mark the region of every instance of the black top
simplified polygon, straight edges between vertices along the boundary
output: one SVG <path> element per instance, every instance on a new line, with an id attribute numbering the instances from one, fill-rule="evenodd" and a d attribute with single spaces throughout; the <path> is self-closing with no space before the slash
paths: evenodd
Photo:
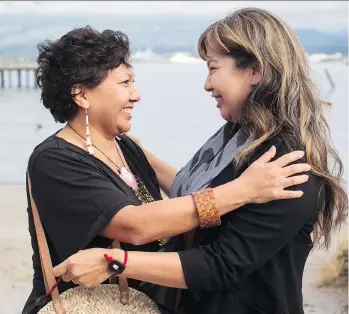
<path id="1" fill-rule="evenodd" d="M 38 208 L 39 213 L 46 235 L 52 260 L 54 266 L 62 262 L 68 257 L 82 249 L 97 247 L 106 248 L 111 245 L 112 240 L 98 235 L 116 213 L 125 206 L 141 204 L 132 191 L 111 168 L 101 161 L 80 148 L 58 137 L 53 135 L 36 147 L 30 157 L 28 167 L 32 185 L 32 194 Z M 158 182 L 154 172 L 141 149 L 128 137 L 122 136 L 118 142 L 132 173 L 142 180 L 155 200 L 161 199 Z M 27 189 L 29 228 L 33 250 L 33 266 L 34 270 L 33 289 L 25 307 L 26 308 L 39 296 L 45 294 L 45 291 L 34 225 L 29 198 Z M 157 241 L 146 245 L 136 246 L 128 244 L 122 244 L 122 248 L 129 250 L 157 251 L 159 247 Z M 58 291 L 62 292 L 75 286 L 72 282 L 66 283 L 61 281 Z M 129 280 L 130 286 L 136 287 L 138 282 L 134 280 Z"/>
<path id="2" fill-rule="evenodd" d="M 222 226 L 204 230 L 196 229 L 193 248 L 185 251 L 185 235 L 176 237 L 171 250 L 178 250 L 188 290 L 182 290 L 181 297 L 176 289 L 156 287 L 151 287 L 148 293 L 160 303 L 173 310 L 179 301 L 177 313 L 200 314 L 303 314 L 302 285 L 302 276 L 305 263 L 312 246 L 311 234 L 319 203 L 324 201 L 324 194 L 321 180 L 311 175 L 309 181 L 292 189 L 304 191 L 304 195 L 298 199 L 280 200 L 262 204 L 249 204 L 222 217 Z M 246 167 L 259 157 L 273 145 L 277 146 L 277 157 L 300 147 L 287 140 L 282 140 L 274 138 L 261 145 L 251 158 L 249 164 L 238 171 L 233 163 L 225 169 L 213 182 L 213 187 L 226 183 L 238 177 Z"/>

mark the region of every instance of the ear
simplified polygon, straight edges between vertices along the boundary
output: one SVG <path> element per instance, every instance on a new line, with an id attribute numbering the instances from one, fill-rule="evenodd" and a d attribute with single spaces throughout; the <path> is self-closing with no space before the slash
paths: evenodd
<path id="1" fill-rule="evenodd" d="M 90 106 L 86 96 L 86 93 L 82 86 L 78 85 L 74 85 L 71 90 L 71 94 L 76 104 L 84 109 L 89 109 L 89 105 Z"/>
<path id="2" fill-rule="evenodd" d="M 251 85 L 254 86 L 258 85 L 261 79 L 261 70 L 259 64 L 255 63 L 251 65 Z"/>

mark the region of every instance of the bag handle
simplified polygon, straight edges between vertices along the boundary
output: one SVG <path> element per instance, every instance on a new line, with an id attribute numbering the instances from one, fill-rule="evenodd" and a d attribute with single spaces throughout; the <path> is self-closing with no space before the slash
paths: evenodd
<path id="1" fill-rule="evenodd" d="M 56 280 L 53 271 L 53 267 L 51 258 L 48 247 L 46 238 L 42 224 L 40 218 L 37 207 L 34 200 L 32 196 L 31 183 L 28 171 L 27 174 L 27 181 L 32 213 L 34 222 L 38 245 L 40 258 L 44 280 L 45 287 L 46 293 L 50 292 L 50 289 L 56 284 Z M 129 291 L 127 278 L 123 276 L 119 276 L 120 302 L 123 304 L 129 304 Z M 58 287 L 51 292 L 52 301 L 54 308 L 56 314 L 66 314 L 62 302 L 59 292 Z M 120 243 L 118 240 L 114 240 L 112 244 L 113 248 L 120 248 Z"/>
<path id="2" fill-rule="evenodd" d="M 31 189 L 31 183 L 29 173 L 27 173 L 27 177 L 28 189 L 30 198 L 31 206 L 36 233 L 39 250 L 39 252 L 42 268 L 45 286 L 46 293 L 48 293 L 51 287 L 55 286 L 56 280 L 53 273 L 53 269 L 52 262 L 49 251 L 45 235 L 43 228 L 36 205 L 33 199 Z M 66 314 L 62 304 L 62 301 L 59 294 L 58 287 L 52 291 L 51 295 L 53 304 L 56 314 Z"/>
<path id="3" fill-rule="evenodd" d="M 126 277 L 122 275 L 120 275 L 117 277 L 119 281 L 120 298 L 120 302 L 125 305 L 128 304 L 129 304 L 129 291 L 128 282 Z M 111 247 L 120 249 L 120 243 L 118 240 L 114 240 Z M 110 277 L 109 282 L 110 283 L 112 284 L 116 284 L 116 277 Z"/>

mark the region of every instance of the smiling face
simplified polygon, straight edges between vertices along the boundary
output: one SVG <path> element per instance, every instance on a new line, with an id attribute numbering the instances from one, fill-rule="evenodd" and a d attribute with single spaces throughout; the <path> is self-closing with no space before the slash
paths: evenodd
<path id="1" fill-rule="evenodd" d="M 85 88 L 82 93 L 75 98 L 78 105 L 88 110 L 89 118 L 89 122 L 91 126 L 99 129 L 104 133 L 113 137 L 129 131 L 131 127 L 132 111 L 136 102 L 140 101 L 140 95 L 134 85 L 134 73 L 133 69 L 122 64 L 117 68 L 110 70 L 106 78 L 95 88 Z"/>
<path id="2" fill-rule="evenodd" d="M 252 91 L 254 86 L 260 81 L 260 75 L 258 67 L 254 65 L 250 65 L 244 68 L 237 67 L 237 64 L 235 59 L 228 55 L 220 55 L 210 48 L 208 46 L 207 51 L 207 57 L 208 75 L 204 87 L 206 91 L 210 92 L 217 102 L 217 108 L 219 108 L 221 116 L 226 120 L 236 122 L 240 119 L 243 107 L 247 100 L 249 95 Z"/>
<path id="3" fill-rule="evenodd" d="M 95 121 L 102 126 L 102 128 L 117 135 L 129 131 L 131 127 L 132 111 L 136 102 L 140 101 L 140 95 L 134 85 L 134 70 L 122 64 L 117 68 L 110 71 L 106 79 L 94 89 L 88 91 L 87 96 L 91 104 L 92 104 L 89 111 L 91 125 Z"/>

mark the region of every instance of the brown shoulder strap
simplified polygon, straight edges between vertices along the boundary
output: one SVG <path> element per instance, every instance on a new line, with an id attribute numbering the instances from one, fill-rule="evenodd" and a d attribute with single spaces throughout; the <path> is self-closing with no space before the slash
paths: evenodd
<path id="1" fill-rule="evenodd" d="M 27 174 L 28 184 L 28 188 L 33 216 L 34 223 L 37 237 L 38 246 L 45 286 L 46 292 L 47 294 L 56 282 L 53 272 L 53 268 L 48 246 L 43 228 L 36 205 L 33 199 L 31 189 L 31 183 L 29 173 Z M 129 304 L 129 291 L 127 278 L 123 276 L 119 276 L 120 302 L 123 304 Z M 58 286 L 51 294 L 54 307 L 56 314 L 66 314 L 59 293 Z M 112 244 L 113 248 L 120 248 L 120 243 L 118 240 L 114 240 Z M 111 278 L 110 283 L 115 283 Z"/>
<path id="2" fill-rule="evenodd" d="M 36 205 L 33 199 L 31 189 L 31 185 L 29 173 L 27 175 L 28 185 L 28 189 L 30 197 L 31 206 L 38 244 L 40 257 L 45 285 L 46 293 L 48 293 L 51 287 L 53 287 L 56 282 L 53 272 L 53 268 L 48 246 L 43 228 Z M 56 314 L 66 314 L 62 304 L 62 301 L 59 294 L 58 287 L 51 293 L 54 308 Z"/>

